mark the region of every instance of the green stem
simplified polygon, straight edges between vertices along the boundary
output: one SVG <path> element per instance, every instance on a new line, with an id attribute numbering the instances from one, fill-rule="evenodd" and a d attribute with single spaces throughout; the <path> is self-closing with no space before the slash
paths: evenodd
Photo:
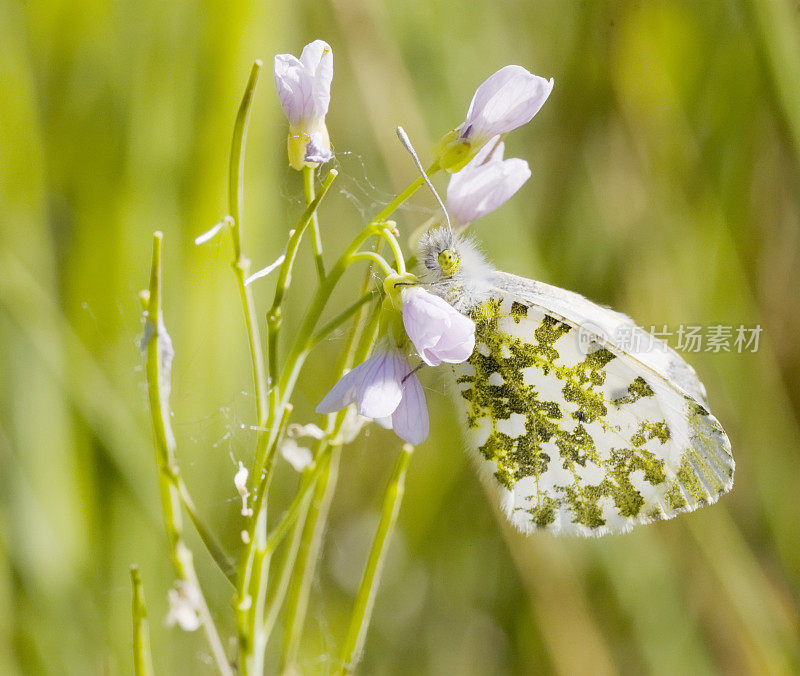
<path id="1" fill-rule="evenodd" d="M 130 570 L 132 589 L 133 648 L 134 660 L 134 676 L 151 676 L 154 672 L 150 644 L 150 636 L 142 582 L 137 565 L 131 565 Z"/>
<path id="2" fill-rule="evenodd" d="M 232 220 L 230 228 L 234 254 L 232 263 L 243 308 L 252 362 L 258 424 L 262 428 L 266 420 L 267 408 L 267 384 L 264 359 L 257 319 L 251 290 L 245 283 L 250 271 L 250 260 L 243 255 L 241 220 L 241 207 L 243 200 L 244 151 L 253 96 L 262 62 L 257 59 L 253 65 L 237 115 L 232 138 L 230 154 L 228 189 L 229 213 Z"/>
<path id="3" fill-rule="evenodd" d="M 285 362 L 278 383 L 274 383 L 277 366 L 277 349 L 273 346 L 278 333 L 271 334 L 270 349 L 275 351 L 270 360 L 271 389 L 266 425 L 260 425 L 266 430 L 260 436 L 252 475 L 257 487 L 254 514 L 249 531 L 251 537 L 241 560 L 237 589 L 240 650 L 244 673 L 251 671 L 248 667 L 254 648 L 250 626 L 256 632 L 247 604 L 256 601 L 253 597 L 261 595 L 261 575 L 254 569 L 259 561 L 268 560 L 275 548 L 304 511 L 304 502 L 322 469 L 321 462 L 332 447 L 324 447 L 311 468 L 307 469 L 293 502 L 267 538 L 265 531 L 266 523 L 265 499 L 272 458 L 277 449 L 279 434 L 275 421 L 283 417 L 294 387 L 308 353 L 321 337 L 320 332 L 313 332 L 333 291 L 349 265 L 353 262 L 351 258 L 368 238 L 380 233 L 378 224 L 383 223 L 388 216 L 425 183 L 421 177 L 383 209 L 373 221 L 357 235 L 329 273 L 321 282 L 307 310 Z M 336 425 L 330 437 L 335 438 L 344 421 L 344 410 L 336 415 Z M 283 289 L 277 306 L 279 310 L 285 288 L 279 276 L 278 287 Z M 288 281 L 292 262 L 282 273 Z M 294 258 L 288 251 L 283 265 Z M 311 216 L 316 212 L 311 203 L 309 207 Z M 272 320 L 279 326 L 279 314 Z M 332 322 L 338 326 L 339 317 Z"/>
<path id="4" fill-rule="evenodd" d="M 289 399 L 306 357 L 312 346 L 313 331 L 335 287 L 351 262 L 351 257 L 369 237 L 380 233 L 381 228 L 387 218 L 419 189 L 425 182 L 424 177 L 419 177 L 378 214 L 355 238 L 320 285 L 306 313 L 305 317 L 285 362 L 278 385 L 279 396 L 276 409 L 270 409 L 270 421 L 266 427 L 272 427 L 271 421 L 280 414 L 280 410 Z M 428 171 L 429 176 L 439 170 L 438 165 L 434 164 Z"/>
<path id="5" fill-rule="evenodd" d="M 399 274 L 405 274 L 406 272 L 405 257 L 395 235 L 386 227 L 381 228 L 380 234 L 389 244 L 395 259 L 397 270 Z"/>
<path id="6" fill-rule="evenodd" d="M 372 226 L 368 226 L 354 238 L 350 245 L 331 270 L 324 282 L 318 289 L 305 316 L 285 363 L 278 385 L 281 402 L 278 406 L 283 406 L 290 397 L 302 366 L 311 348 L 314 329 L 336 285 L 352 261 L 352 257 L 368 238 L 376 234 Z"/>
<path id="7" fill-rule="evenodd" d="M 328 513 L 337 482 L 339 462 L 341 455 L 341 446 L 335 446 L 327 457 L 326 465 L 316 482 L 312 498 L 304 524 L 299 554 L 292 577 L 292 590 L 287 604 L 284 639 L 282 654 L 282 667 L 284 671 L 296 661 L 305 620 L 313 577 L 324 537 Z"/>
<path id="8" fill-rule="evenodd" d="M 293 532 L 282 563 L 281 570 L 275 589 L 265 614 L 264 627 L 263 631 L 268 639 L 271 634 L 287 593 L 294 570 L 294 565 L 297 557 L 304 528 L 305 517 L 301 514 L 294 526 Z M 310 503 L 309 498 L 305 512 Z"/>
<path id="9" fill-rule="evenodd" d="M 385 274 L 390 275 L 396 272 L 382 256 L 375 252 L 367 251 L 361 251 L 355 253 L 350 257 L 350 261 L 353 262 L 361 260 L 367 260 L 381 267 Z"/>
<path id="10" fill-rule="evenodd" d="M 270 390 L 267 420 L 261 424 L 254 461 L 253 479 L 257 495 L 250 531 L 251 543 L 244 557 L 245 563 L 241 585 L 238 591 L 239 605 L 245 616 L 244 624 L 240 623 L 240 631 L 244 631 L 247 636 L 240 636 L 240 643 L 244 648 L 243 660 L 249 673 L 260 673 L 263 669 L 263 661 L 266 639 L 262 627 L 270 557 L 264 548 L 266 533 L 266 494 L 271 476 L 276 451 L 280 441 L 279 434 L 275 433 L 273 421 L 277 418 L 277 390 L 273 385 Z M 285 257 L 279 272 L 274 301 L 267 318 L 269 336 L 268 345 L 270 385 L 278 372 L 278 339 L 282 316 L 282 304 L 291 281 L 292 270 L 304 231 L 316 216 L 316 212 L 337 174 L 336 170 L 331 170 L 323 182 L 319 195 L 313 198 L 290 236 Z M 281 412 L 283 423 L 279 428 L 284 428 L 288 420 L 288 407 L 284 406 Z"/>
<path id="11" fill-rule="evenodd" d="M 279 390 L 274 385 L 278 370 L 278 343 L 279 333 L 282 321 L 282 306 L 286 293 L 291 282 L 293 266 L 295 261 L 304 231 L 313 220 L 320 204 L 338 174 L 337 170 L 333 169 L 327 175 L 320 188 L 320 193 L 310 203 L 290 236 L 284 260 L 280 268 L 273 303 L 267 315 L 270 382 L 271 386 L 267 427 L 271 427 L 272 423 L 278 416 Z M 254 471 L 261 467 L 264 461 L 263 452 L 267 445 L 257 449 L 254 465 Z"/>
<path id="12" fill-rule="evenodd" d="M 317 478 L 324 468 L 326 462 L 325 458 L 331 451 L 332 446 L 327 446 L 322 449 L 315 463 L 305 470 L 300 486 L 289 507 L 283 515 L 278 523 L 268 536 L 265 549 L 268 554 L 272 553 L 291 528 L 296 522 L 303 510 L 303 503 L 311 494 L 311 490 L 315 483 Z"/>
<path id="13" fill-rule="evenodd" d="M 366 304 L 373 300 L 376 296 L 375 292 L 368 292 L 363 294 L 360 298 L 314 333 L 310 342 L 311 349 L 362 308 Z"/>
<path id="14" fill-rule="evenodd" d="M 240 651 L 243 674 L 261 674 L 263 670 L 264 651 L 268 637 L 263 630 L 263 616 L 267 586 L 267 578 L 272 551 L 267 549 L 266 496 L 270 484 L 273 461 L 278 447 L 282 441 L 292 409 L 291 404 L 287 404 L 283 412 L 281 423 L 277 426 L 274 440 L 267 455 L 268 461 L 264 476 L 255 481 L 256 493 L 252 507 L 254 515 L 249 521 L 248 534 L 248 544 L 242 557 L 237 582 L 236 609 Z"/>
<path id="15" fill-rule="evenodd" d="M 163 235 L 156 231 L 153 238 L 153 252 L 147 310 L 149 338 L 147 342 L 146 375 L 158 470 L 158 478 L 163 512 L 172 562 L 178 577 L 197 591 L 198 603 L 197 611 L 218 668 L 224 676 L 232 676 L 232 671 L 197 578 L 191 552 L 183 541 L 181 510 L 181 499 L 175 480 L 179 475 L 176 459 L 176 445 L 170 422 L 171 416 L 168 399 L 170 383 L 170 369 L 164 358 L 171 359 L 171 344 L 163 322 L 161 296 L 162 245 Z"/>
<path id="16" fill-rule="evenodd" d="M 320 283 L 325 277 L 324 263 L 322 255 L 322 245 L 317 214 L 314 212 L 311 223 L 312 243 L 314 258 L 318 276 Z M 314 184 L 315 176 L 315 168 L 309 167 L 304 167 L 303 171 L 304 191 L 307 204 L 311 204 L 315 198 L 315 188 Z"/>
<path id="17" fill-rule="evenodd" d="M 408 199 L 416 193 L 425 183 L 425 180 L 421 175 L 393 200 L 373 219 L 372 223 L 382 223 Z"/>
<path id="18" fill-rule="evenodd" d="M 405 444 L 401 451 L 385 494 L 381 517 L 356 599 L 347 635 L 342 649 L 340 673 L 352 673 L 361 657 L 367 633 L 387 551 L 399 512 L 404 492 L 406 474 L 413 449 L 411 445 Z"/>
<path id="19" fill-rule="evenodd" d="M 285 668 L 296 660 L 301 641 L 311 587 L 323 539 L 329 506 L 337 483 L 340 448 L 336 445 L 332 451 L 331 469 L 320 476 L 315 487 L 314 500 L 303 530 L 303 546 L 297 567 L 300 575 L 294 576 L 291 594 L 287 606 L 286 624 L 288 628 L 283 645 L 283 664 Z M 359 337 L 358 333 L 362 325 L 363 311 L 354 322 L 347 340 L 337 372 L 342 374 L 355 363 L 363 361 L 372 349 L 379 324 L 380 304 L 376 304 Z M 338 437 L 347 415 L 345 408 L 333 415 L 329 415 L 325 438 L 332 439 L 338 444 Z M 370 285 L 370 279 L 366 276 L 363 283 L 364 289 Z"/>
<path id="20" fill-rule="evenodd" d="M 235 585 L 236 575 L 236 569 L 225 551 L 214 535 L 201 519 L 198 513 L 185 483 L 181 477 L 175 477 L 174 481 L 184 508 L 189 516 L 206 548 L 219 568 L 230 582 Z"/>

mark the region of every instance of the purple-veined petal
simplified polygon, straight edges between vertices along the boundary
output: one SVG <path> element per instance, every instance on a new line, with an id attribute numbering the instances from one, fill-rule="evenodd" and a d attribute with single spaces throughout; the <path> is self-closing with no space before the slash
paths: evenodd
<path id="1" fill-rule="evenodd" d="M 333 73 L 333 64 L 332 49 L 325 41 L 316 40 L 304 47 L 300 59 L 310 76 L 311 86 L 311 99 L 310 104 L 312 116 L 316 118 L 324 118 L 328 111 L 330 100 L 330 91 Z"/>
<path id="2" fill-rule="evenodd" d="M 397 349 L 390 348 L 379 351 L 340 379 L 317 407 L 317 413 L 330 413 L 356 401 L 360 415 L 373 420 L 386 429 L 392 429 L 402 438 L 412 444 L 419 444 L 427 438 L 429 430 L 429 420 L 424 393 L 417 377 L 408 361 Z"/>
<path id="3" fill-rule="evenodd" d="M 332 51 L 329 45 L 320 39 L 305 46 L 299 60 L 291 54 L 276 54 L 273 71 L 275 82 L 282 108 L 288 119 L 291 127 L 296 128 L 303 133 L 307 133 L 316 126 L 323 124 L 330 104 L 330 90 L 333 72 Z"/>
<path id="4" fill-rule="evenodd" d="M 529 178 L 531 173 L 526 161 L 516 158 L 502 160 L 503 144 L 491 140 L 481 150 L 463 169 L 452 175 L 447 190 L 447 208 L 452 220 L 456 223 L 456 227 L 464 227 L 472 221 L 496 209 L 513 196 Z"/>
<path id="5" fill-rule="evenodd" d="M 411 372 L 405 378 L 403 385 L 403 397 L 400 404 L 392 415 L 392 424 L 394 432 L 401 438 L 410 444 L 417 445 L 426 440 L 429 434 L 429 419 L 425 395 L 416 373 Z"/>
<path id="6" fill-rule="evenodd" d="M 521 66 L 510 65 L 502 68 L 493 74 L 479 86 L 474 95 L 461 130 L 462 138 L 484 143 L 493 136 L 506 133 L 530 121 L 539 110 L 552 91 L 553 82 L 532 74 Z"/>
<path id="7" fill-rule="evenodd" d="M 343 376 L 326 395 L 316 408 L 317 413 L 329 413 L 339 410 L 352 403 L 357 402 L 359 414 L 372 418 L 391 416 L 402 398 L 402 392 L 396 372 L 394 355 L 380 350 L 366 361 L 360 364 Z"/>
<path id="8" fill-rule="evenodd" d="M 402 389 L 401 382 L 407 363 L 399 353 L 393 350 L 389 352 L 382 352 L 375 355 L 364 364 L 372 362 L 370 370 L 365 370 L 365 376 L 358 382 L 356 395 L 359 414 L 374 419 L 383 418 L 392 414 L 399 404 L 402 398 Z"/>
<path id="9" fill-rule="evenodd" d="M 295 57 L 289 54 L 280 54 L 275 56 L 273 69 L 275 84 L 282 108 L 291 126 L 297 125 L 306 115 L 306 109 L 304 91 L 308 84 L 302 63 Z"/>
<path id="10" fill-rule="evenodd" d="M 362 375 L 363 369 L 367 366 L 368 362 L 364 362 L 345 374 L 333 387 L 320 402 L 315 409 L 317 413 L 324 414 L 331 413 L 341 409 L 356 401 L 356 382 Z"/>
<path id="11" fill-rule="evenodd" d="M 475 326 L 473 321 L 456 310 L 443 299 L 419 287 L 411 287 L 403 291 L 403 321 L 406 332 L 424 362 L 432 366 L 438 366 L 443 362 L 456 363 L 464 361 L 471 355 L 474 348 L 474 336 Z"/>

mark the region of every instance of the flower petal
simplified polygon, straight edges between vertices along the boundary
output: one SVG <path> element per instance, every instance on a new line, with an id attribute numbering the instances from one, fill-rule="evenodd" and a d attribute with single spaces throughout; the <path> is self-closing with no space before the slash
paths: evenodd
<path id="1" fill-rule="evenodd" d="M 396 351 L 378 353 L 368 360 L 365 364 L 372 362 L 370 369 L 364 372 L 364 376 L 357 385 L 357 392 L 358 412 L 363 416 L 376 419 L 386 417 L 392 414 L 399 404 L 402 398 L 402 392 L 401 381 L 407 366 L 406 360 Z"/>
<path id="2" fill-rule="evenodd" d="M 447 329 L 449 322 L 448 310 L 453 310 L 445 301 L 419 287 L 411 287 L 403 294 L 403 320 L 407 335 L 410 337 L 419 355 L 428 365 L 437 366 L 441 363 L 430 350 L 438 344 L 443 332 Z"/>
<path id="3" fill-rule="evenodd" d="M 282 108 L 291 126 L 297 125 L 306 115 L 305 98 L 302 91 L 308 86 L 304 68 L 301 62 L 291 54 L 280 54 L 275 56 L 273 69 L 275 84 Z"/>
<path id="4" fill-rule="evenodd" d="M 392 429 L 392 415 L 380 418 L 374 419 L 374 423 L 375 422 L 384 429 Z"/>
<path id="5" fill-rule="evenodd" d="M 443 361 L 457 363 L 465 360 L 473 353 L 475 322 L 460 313 L 443 299 L 419 287 L 411 287 L 403 292 L 403 320 L 407 335 L 412 341 L 419 355 L 426 364 L 437 367 Z"/>
<path id="6" fill-rule="evenodd" d="M 310 100 L 311 116 L 317 118 L 324 118 L 328 111 L 330 100 L 330 91 L 333 73 L 333 59 L 331 47 L 324 40 L 316 40 L 304 47 L 299 60 L 305 67 L 310 77 L 312 95 Z"/>
<path id="7" fill-rule="evenodd" d="M 498 208 L 514 195 L 530 177 L 531 173 L 526 161 L 516 158 L 504 160 L 491 160 L 481 164 L 476 162 L 480 156 L 476 156 L 471 162 L 460 171 L 452 175 L 447 190 L 447 208 L 452 220 L 462 228 L 472 221 Z"/>
<path id="8" fill-rule="evenodd" d="M 333 412 L 341 409 L 356 401 L 356 395 L 358 383 L 364 376 L 365 370 L 369 368 L 370 360 L 357 366 L 342 377 L 325 396 L 315 409 L 317 413 L 324 414 Z"/>
<path id="9" fill-rule="evenodd" d="M 429 435 L 429 419 L 426 401 L 423 389 L 416 374 L 412 372 L 408 374 L 403 383 L 403 397 L 400 404 L 392 415 L 392 424 L 394 432 L 405 441 L 416 446 L 426 440 Z"/>
<path id="10" fill-rule="evenodd" d="M 317 40 L 305 46 L 299 59 L 290 54 L 280 54 L 275 56 L 273 68 L 275 83 L 283 110 L 287 117 L 291 127 L 311 128 L 323 120 L 328 111 L 330 100 L 330 90 L 333 72 L 332 51 L 329 45 L 321 40 Z"/>
<path id="11" fill-rule="evenodd" d="M 521 66 L 510 65 L 502 68 L 493 74 L 478 87 L 472 100 L 461 133 L 463 138 L 485 143 L 490 137 L 508 132 L 530 121 L 539 110 L 552 91 L 553 82 L 532 74 Z"/>

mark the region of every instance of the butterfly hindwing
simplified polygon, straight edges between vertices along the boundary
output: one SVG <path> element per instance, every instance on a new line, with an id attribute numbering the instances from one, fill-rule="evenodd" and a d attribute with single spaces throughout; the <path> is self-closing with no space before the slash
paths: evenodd
<path id="1" fill-rule="evenodd" d="M 634 326 L 628 318 L 566 291 L 497 272 L 492 296 L 469 311 L 476 323 L 476 348 L 469 361 L 454 366 L 458 396 L 462 401 L 469 444 L 484 471 L 501 493 L 504 510 L 520 530 L 546 529 L 555 532 L 591 535 L 625 531 L 637 524 L 667 518 L 715 501 L 732 486 L 733 462 L 727 437 L 704 403 L 704 390 L 694 371 L 677 354 L 665 347 L 628 353 L 610 338 L 616 325 Z"/>

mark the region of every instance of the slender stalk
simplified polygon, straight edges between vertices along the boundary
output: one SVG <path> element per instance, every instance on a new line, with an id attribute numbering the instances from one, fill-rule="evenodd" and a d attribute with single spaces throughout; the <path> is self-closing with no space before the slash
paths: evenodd
<path id="1" fill-rule="evenodd" d="M 403 274 L 406 272 L 405 257 L 398 241 L 394 234 L 386 227 L 382 227 L 380 233 L 380 234 L 389 244 L 393 254 L 398 273 Z"/>
<path id="2" fill-rule="evenodd" d="M 294 572 L 294 567 L 304 529 L 305 518 L 301 515 L 295 524 L 292 535 L 286 550 L 274 592 L 266 610 L 263 630 L 268 639 L 271 634 L 285 598 Z"/>
<path id="3" fill-rule="evenodd" d="M 275 383 L 277 367 L 277 338 L 280 321 L 280 311 L 285 291 L 291 278 L 291 269 L 302 232 L 310 220 L 296 227 L 294 252 L 287 251 L 277 285 L 276 300 L 268 318 L 270 329 L 270 382 L 271 388 L 265 430 L 259 437 L 256 459 L 252 475 L 257 486 L 253 517 L 249 531 L 251 539 L 242 557 L 237 588 L 239 637 L 243 673 L 256 673 L 256 669 L 263 666 L 263 632 L 256 645 L 254 633 L 261 631 L 249 604 L 256 604 L 255 613 L 262 612 L 262 602 L 266 587 L 266 577 L 258 570 L 260 562 L 268 561 L 278 544 L 305 511 L 303 504 L 323 467 L 321 463 L 332 446 L 324 446 L 312 467 L 306 470 L 300 487 L 290 507 L 270 534 L 266 537 L 266 490 L 271 472 L 271 461 L 277 448 L 279 434 L 273 421 L 283 417 L 295 384 L 309 351 L 316 343 L 314 330 L 334 289 L 361 246 L 371 236 L 381 234 L 380 229 L 386 218 L 425 183 L 421 177 L 394 200 L 354 239 L 327 276 L 322 279 L 305 315 L 283 367 L 279 381 Z M 332 172 L 322 186 L 323 192 L 312 200 L 306 213 L 313 217 L 320 200 L 336 174 Z M 344 413 L 336 417 L 334 437 L 344 420 Z"/>
<path id="4" fill-rule="evenodd" d="M 335 287 L 350 264 L 354 262 L 351 258 L 368 238 L 374 235 L 381 235 L 380 231 L 389 216 L 417 191 L 425 182 L 424 177 L 419 177 L 378 214 L 355 238 L 320 285 L 309 307 L 284 365 L 278 385 L 279 397 L 277 408 L 280 409 L 290 397 L 306 357 L 312 346 L 313 331 Z M 435 163 L 428 171 L 429 176 L 440 169 Z M 278 416 L 280 411 L 274 410 L 273 415 Z M 367 276 L 368 281 L 371 273 L 368 269 Z"/>
<path id="5" fill-rule="evenodd" d="M 284 366 L 278 386 L 281 401 L 286 402 L 290 396 L 305 359 L 311 346 L 313 330 L 333 290 L 350 263 L 354 262 L 352 257 L 369 237 L 376 234 L 384 236 L 381 232 L 386 221 L 404 202 L 416 193 L 425 182 L 425 178 L 420 176 L 405 189 L 380 212 L 373 219 L 353 241 L 320 286 L 309 308 Z M 438 164 L 434 164 L 427 170 L 429 176 L 439 170 Z M 368 269 L 366 279 L 369 280 L 371 273 Z"/>
<path id="6" fill-rule="evenodd" d="M 320 281 L 324 280 L 325 276 L 324 262 L 322 255 L 322 244 L 316 211 L 312 216 L 311 226 L 313 254 L 318 275 Z M 315 198 L 315 168 L 309 167 L 304 167 L 303 171 L 304 191 L 307 204 L 311 204 Z"/>
<path id="7" fill-rule="evenodd" d="M 326 177 L 320 188 L 320 193 L 310 203 L 290 236 L 284 260 L 280 268 L 273 303 L 267 315 L 269 355 L 268 363 L 271 383 L 276 379 L 278 372 L 278 345 L 279 333 L 282 321 L 282 306 L 288 288 L 291 283 L 293 267 L 304 231 L 315 218 L 318 207 L 338 174 L 337 170 L 331 170 Z M 270 391 L 269 412 L 267 427 L 271 427 L 273 423 L 279 416 L 279 390 L 273 386 Z M 264 464 L 263 453 L 267 445 L 257 449 L 254 465 L 254 472 Z"/>
<path id="8" fill-rule="evenodd" d="M 132 589 L 133 648 L 134 660 L 134 676 L 151 676 L 154 672 L 150 644 L 150 636 L 142 582 L 137 565 L 131 565 L 130 570 Z"/>
<path id="9" fill-rule="evenodd" d="M 244 151 L 253 96 L 262 62 L 257 59 L 253 65 L 237 115 L 231 143 L 228 190 L 229 214 L 232 220 L 230 228 L 234 255 L 232 263 L 243 308 L 252 362 L 258 425 L 264 427 L 267 411 L 267 384 L 263 352 L 252 293 L 245 281 L 249 275 L 251 262 L 243 255 L 242 233 L 241 222 L 242 218 Z"/>
<path id="10" fill-rule="evenodd" d="M 294 534 L 287 553 L 284 559 L 277 589 L 269 608 L 264 632 L 269 636 L 291 580 L 293 584 L 286 624 L 291 628 L 291 632 L 301 636 L 307 604 L 306 600 L 318 557 L 318 553 L 327 514 L 325 509 L 321 520 L 315 515 L 316 528 L 307 529 L 306 524 L 310 502 L 305 502 L 296 521 Z M 361 327 L 365 300 L 373 297 L 372 293 L 362 295 L 361 301 L 352 306 L 353 312 L 361 310 L 350 331 L 338 372 L 343 373 L 345 369 L 352 365 L 354 358 L 363 357 L 371 347 L 376 329 L 380 306 L 376 305 L 355 351 L 359 328 Z M 332 493 L 336 483 L 337 472 L 326 472 L 323 479 L 315 484 L 315 504 L 325 501 L 327 495 Z M 348 412 L 344 410 L 328 416 L 329 422 L 325 439 L 336 440 Z M 332 454 L 339 455 L 340 449 L 322 439 L 315 450 L 315 457 L 323 459 L 330 445 Z M 305 542 L 298 566 L 302 572 L 299 582 L 294 573 L 301 536 Z M 284 655 L 289 652 L 285 642 Z M 365 288 L 369 283 L 369 277 L 364 282 Z M 322 486 L 322 497 L 318 494 Z M 338 456 L 333 464 L 338 464 Z"/>
<path id="11" fill-rule="evenodd" d="M 378 265 L 387 275 L 392 274 L 396 272 L 382 256 L 375 252 L 369 251 L 360 251 L 351 255 L 350 260 L 353 262 L 361 260 L 366 260 Z"/>
<path id="12" fill-rule="evenodd" d="M 315 484 L 313 495 L 303 529 L 299 554 L 292 578 L 292 591 L 287 604 L 284 639 L 282 654 L 282 666 L 284 670 L 296 661 L 306 615 L 310 593 L 310 588 L 324 537 L 328 514 L 337 482 L 339 462 L 341 455 L 341 446 L 335 446 L 327 457 L 325 466 Z"/>
<path id="13" fill-rule="evenodd" d="M 361 658 L 386 555 L 399 512 L 404 493 L 405 479 L 413 449 L 411 445 L 405 444 L 402 448 L 386 491 L 380 520 L 356 599 L 347 635 L 342 649 L 340 673 L 352 673 Z"/>
<path id="14" fill-rule="evenodd" d="M 168 400 L 170 384 L 170 365 L 172 357 L 172 345 L 163 322 L 161 296 L 162 233 L 156 231 L 153 238 L 153 254 L 147 308 L 148 330 L 146 348 L 147 359 L 146 370 L 151 417 L 153 425 L 159 484 L 165 527 L 167 532 L 171 559 L 177 575 L 185 583 L 196 589 L 198 600 L 196 609 L 218 668 L 224 676 L 232 676 L 232 671 L 197 578 L 191 552 L 183 541 L 181 502 L 176 480 L 179 474 L 176 459 L 176 445 L 170 422 L 171 413 Z"/>
<path id="15" fill-rule="evenodd" d="M 315 483 L 317 478 L 324 468 L 327 456 L 331 451 L 331 446 L 326 446 L 321 451 L 315 463 L 305 470 L 300 486 L 290 505 L 277 524 L 270 533 L 267 539 L 266 548 L 267 554 L 272 553 L 298 519 L 303 510 L 303 503 L 311 494 L 311 490 Z"/>
<path id="16" fill-rule="evenodd" d="M 421 175 L 405 189 L 380 212 L 376 216 L 372 222 L 376 224 L 384 222 L 392 214 L 408 199 L 416 193 L 425 183 L 425 180 Z"/>
<path id="17" fill-rule="evenodd" d="M 370 291 L 363 294 L 360 298 L 314 333 L 309 344 L 312 348 L 345 322 L 354 314 L 363 308 L 362 307 L 371 301 L 376 297 L 375 293 Z"/>
<path id="18" fill-rule="evenodd" d="M 263 616 L 267 586 L 267 579 L 272 551 L 267 549 L 267 523 L 266 496 L 270 483 L 273 461 L 278 447 L 282 441 L 292 409 L 291 403 L 286 405 L 281 421 L 277 427 L 274 439 L 267 455 L 268 461 L 264 474 L 256 483 L 256 494 L 252 507 L 254 515 L 249 521 L 248 538 L 249 544 L 242 556 L 237 582 L 237 624 L 242 671 L 246 674 L 261 674 L 263 670 L 264 653 L 268 636 L 263 631 Z"/>
<path id="19" fill-rule="evenodd" d="M 291 592 L 287 606 L 286 623 L 287 629 L 283 646 L 282 658 L 284 669 L 295 662 L 301 641 L 310 592 L 326 526 L 328 511 L 338 478 L 338 465 L 341 448 L 336 445 L 332 450 L 330 468 L 318 478 L 315 493 L 303 532 L 303 543 L 297 567 L 300 574 L 294 576 Z M 380 303 L 376 304 L 359 337 L 358 332 L 362 325 L 363 311 L 354 323 L 347 340 L 337 372 L 342 374 L 355 363 L 363 361 L 371 351 L 379 325 Z M 346 409 L 328 416 L 327 438 L 336 440 L 347 416 Z M 363 282 L 364 288 L 368 287 L 370 280 L 368 275 Z"/>
<path id="20" fill-rule="evenodd" d="M 181 477 L 176 477 L 175 481 L 182 504 L 194 525 L 196 530 L 212 558 L 231 584 L 235 585 L 236 575 L 236 568 L 219 542 L 214 535 L 201 519 L 198 513 L 185 483 Z"/>
<path id="21" fill-rule="evenodd" d="M 287 357 L 278 385 L 281 402 L 286 402 L 291 395 L 299 373 L 311 347 L 314 329 L 336 285 L 346 270 L 352 262 L 352 257 L 368 238 L 376 234 L 372 226 L 368 226 L 354 238 L 350 245 L 331 270 L 325 281 L 318 289 L 313 299 L 302 323 L 296 335 L 294 343 Z"/>

